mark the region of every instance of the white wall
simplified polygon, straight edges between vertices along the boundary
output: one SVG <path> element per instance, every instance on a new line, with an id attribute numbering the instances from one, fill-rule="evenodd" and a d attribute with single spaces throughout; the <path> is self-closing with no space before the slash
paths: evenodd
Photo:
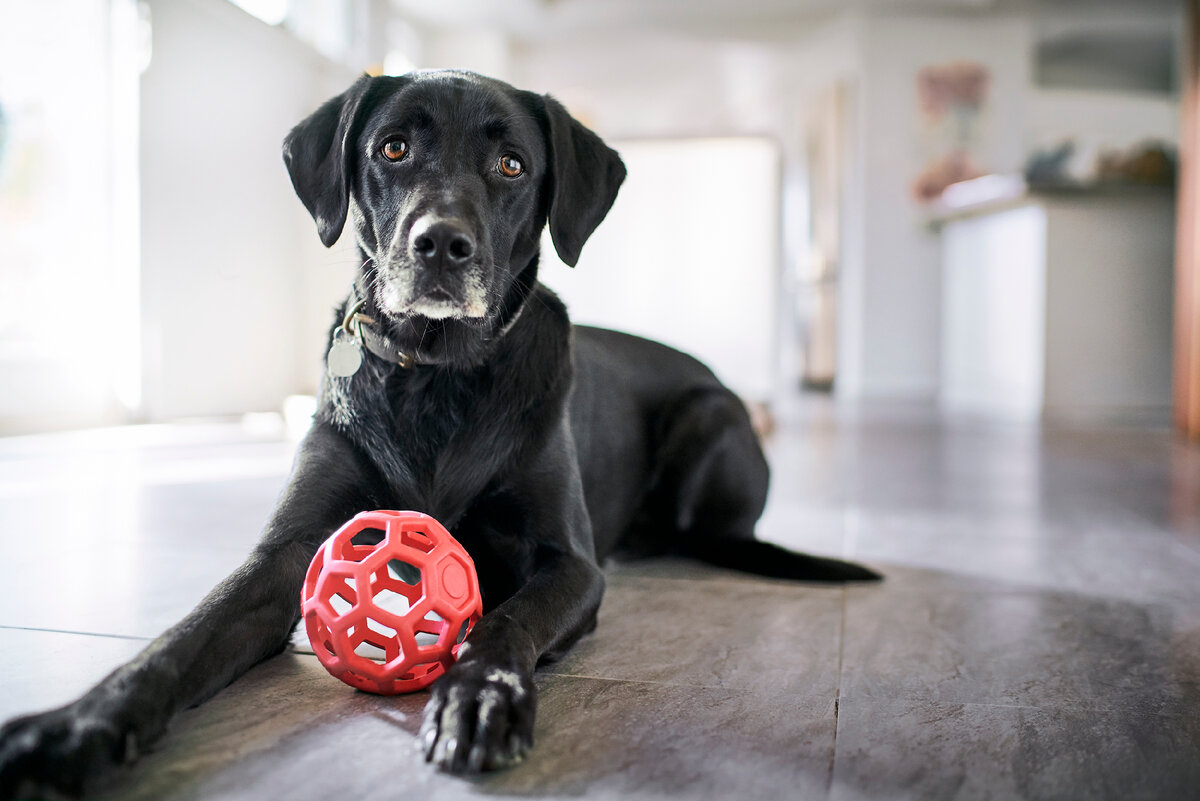
<path id="1" fill-rule="evenodd" d="M 427 31 L 415 31 L 412 37 L 412 52 L 407 55 L 421 68 L 452 68 L 469 70 L 502 80 L 509 80 L 511 73 L 511 46 L 507 38 L 501 34 L 488 31 L 474 30 L 460 30 L 450 33 Z"/>
<path id="2" fill-rule="evenodd" d="M 784 185 L 770 194 L 774 203 L 785 197 L 784 205 L 765 210 L 756 231 L 772 240 L 756 243 L 756 250 L 767 253 L 770 290 L 765 297 L 750 293 L 761 305 L 753 331 L 771 340 L 770 354 L 754 354 L 772 362 L 764 367 L 757 360 L 748 372 L 774 371 L 780 388 L 799 376 L 794 353 L 777 335 L 782 321 L 784 337 L 794 336 L 790 325 L 789 268 L 808 256 L 806 209 L 803 194 L 806 116 L 809 101 L 833 83 L 851 79 L 856 69 L 858 26 L 854 17 L 845 17 L 811 28 L 772 32 L 771 40 L 743 41 L 713 36 L 652 33 L 639 36 L 599 35 L 591 38 L 517 48 L 511 61 L 512 80 L 520 86 L 556 95 L 578 117 L 608 139 L 644 142 L 669 139 L 686 140 L 705 137 L 751 137 L 770 141 L 781 162 L 776 170 Z M 740 373 L 738 365 L 726 370 L 720 348 L 705 340 L 713 335 L 691 330 L 683 323 L 667 339 L 707 357 L 743 392 L 762 397 L 764 380 Z M 662 312 L 646 313 L 614 308 L 610 314 L 595 321 L 653 334 Z M 633 193 L 625 191 L 598 236 L 620 239 Z M 570 284 L 588 282 L 583 266 L 564 283 L 559 270 L 543 270 L 545 281 L 571 295 Z M 620 291 L 629 274 L 620 264 L 603 266 L 609 297 Z M 630 259 L 618 250 L 588 244 L 583 258 Z M 652 219 L 677 218 L 660 201 L 636 210 Z M 691 174 L 673 182 L 677 188 L 704 180 L 704 168 L 695 164 Z M 588 315 L 587 300 L 571 304 L 576 317 Z M 630 187 L 637 181 L 642 164 L 630 164 Z M 722 297 L 717 292 L 703 302 L 718 307 Z M 737 192 L 728 201 L 732 206 L 744 203 Z M 737 159 L 720 169 L 738 171 Z M 773 328 L 763 335 L 760 327 L 768 322 Z M 696 246 L 704 247 L 707 238 L 701 235 Z M 637 282 L 623 288 L 636 293 Z M 858 220 L 855 208 L 847 215 Z M 663 185 L 660 196 L 672 188 Z"/>
<path id="3" fill-rule="evenodd" d="M 1175 127 L 1177 111 L 1171 99 L 1037 90 L 1032 83 L 1034 37 L 1045 22 L 1035 11 L 1007 14 L 985 11 L 948 14 L 845 13 L 818 24 L 738 39 L 717 31 L 633 34 L 612 32 L 517 47 L 503 64 L 518 85 L 553 93 L 604 136 L 624 138 L 766 135 L 778 141 L 783 154 L 786 204 L 782 211 L 782 275 L 804 257 L 803 137 L 812 98 L 835 83 L 845 86 L 851 99 L 839 286 L 837 391 L 846 400 L 865 397 L 933 399 L 938 392 L 941 356 L 941 277 L 938 236 L 927 225 L 928 210 L 911 198 L 910 186 L 932 155 L 919 106 L 916 77 L 921 68 L 964 59 L 985 64 L 992 79 L 972 152 L 980 168 L 1001 172 L 1020 171 L 1032 145 L 1081 129 L 1093 131 L 1101 142 L 1125 143 L 1144 135 L 1166 137 Z"/>
<path id="4" fill-rule="evenodd" d="M 544 239 L 540 278 L 566 301 L 573 321 L 624 330 L 669 344 L 701 359 L 741 396 L 765 401 L 775 394 L 776 324 L 773 312 L 778 288 L 779 196 L 779 151 L 773 140 L 758 138 L 718 139 L 614 141 L 630 173 L 615 207 L 585 246 L 577 267 L 571 270 L 556 258 L 548 235 Z"/>
<path id="5" fill-rule="evenodd" d="M 722 40 L 675 36 L 659 32 L 615 40 L 603 37 L 525 47 L 514 53 L 513 78 L 521 87 L 553 94 L 580 118 L 606 136 L 626 139 L 677 136 L 714 136 L 768 133 L 778 111 L 770 97 L 773 81 L 766 64 L 754 57 L 754 48 Z M 729 69 L 741 69 L 740 80 L 735 80 Z"/>
<path id="6" fill-rule="evenodd" d="M 319 368 L 321 338 L 331 318 L 333 299 L 350 285 L 354 256 L 344 250 L 324 251 L 312 223 L 293 193 L 280 154 L 281 141 L 291 126 L 350 83 L 354 74 L 317 56 L 281 30 L 271 28 L 222 0 L 152 0 L 153 58 L 142 79 L 142 301 L 144 317 L 144 414 L 150 419 L 277 409 L 286 395 L 314 387 Z"/>
<path id="7" fill-rule="evenodd" d="M 1176 144 L 1179 138 L 1180 120 L 1178 100 L 1173 97 L 1151 93 L 1127 93 L 1055 89 L 1033 89 L 1030 94 L 1028 106 L 1029 113 L 1026 140 L 1031 149 L 1052 146 L 1066 139 L 1075 139 L 1082 148 L 1108 148 L 1125 149 L 1147 140 Z"/>
<path id="8" fill-rule="evenodd" d="M 851 100 L 839 310 L 838 389 L 840 396 L 932 398 L 937 392 L 941 347 L 941 289 L 937 240 L 925 224 L 926 211 L 910 197 L 910 184 L 926 162 L 915 78 L 920 68 L 959 59 L 982 61 L 993 72 L 989 103 L 976 150 L 981 166 L 1003 172 L 1020 168 L 1028 145 L 1060 119 L 1043 94 L 1031 94 L 1031 22 L 1028 17 L 966 14 L 923 17 L 845 14 L 811 27 L 775 31 L 754 40 L 699 33 L 606 33 L 518 46 L 492 31 L 419 31 L 411 39 L 412 60 L 421 66 L 467 66 L 561 98 L 578 117 L 608 139 L 643 140 L 672 137 L 767 137 L 779 144 L 787 190 L 776 248 L 778 276 L 805 256 L 803 181 L 803 138 L 811 99 L 837 82 L 848 87 Z M 323 251 L 291 190 L 277 152 L 286 129 L 353 77 L 218 0 L 154 0 L 156 56 L 144 82 L 144 202 L 148 409 L 151 417 L 275 407 L 283 393 L 312 387 L 329 305 L 350 278 L 353 253 Z M 1157 105 L 1147 119 L 1155 131 L 1171 125 Z"/>
<path id="9" fill-rule="evenodd" d="M 1027 18 L 974 15 L 919 17 L 845 15 L 810 29 L 777 33 L 772 39 L 755 42 L 689 37 L 574 41 L 528 48 L 516 55 L 514 72 L 525 85 L 554 93 L 603 134 L 625 137 L 767 134 L 780 142 L 789 181 L 802 180 L 803 137 L 812 98 L 837 82 L 848 87 L 851 102 L 843 246 L 839 278 L 838 393 L 843 397 L 934 397 L 938 387 L 940 356 L 940 276 L 937 238 L 925 226 L 926 211 L 911 199 L 909 186 L 925 164 L 915 76 L 922 67 L 960 59 L 978 60 L 989 67 L 994 78 L 977 148 L 983 166 L 999 170 L 1018 170 L 1024 157 L 1024 103 L 1029 82 L 1030 34 Z M 784 267 L 804 257 L 804 203 L 795 202 L 783 211 Z"/>

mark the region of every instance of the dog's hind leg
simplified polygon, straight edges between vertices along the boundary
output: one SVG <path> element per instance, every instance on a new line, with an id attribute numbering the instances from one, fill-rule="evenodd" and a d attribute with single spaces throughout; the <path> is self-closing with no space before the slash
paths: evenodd
<path id="1" fill-rule="evenodd" d="M 688 392 L 669 407 L 660 424 L 659 465 L 649 499 L 649 518 L 672 532 L 674 550 L 713 564 L 765 576 L 810 581 L 835 582 L 879 580 L 880 575 L 864 567 L 843 561 L 798 553 L 755 539 L 754 528 L 766 504 L 769 476 L 768 466 L 744 405 L 732 392 L 720 386 L 707 386 Z"/>

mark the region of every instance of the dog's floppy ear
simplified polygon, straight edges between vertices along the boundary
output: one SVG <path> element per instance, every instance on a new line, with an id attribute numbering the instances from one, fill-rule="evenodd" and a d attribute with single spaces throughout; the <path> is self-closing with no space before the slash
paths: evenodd
<path id="1" fill-rule="evenodd" d="M 348 176 L 351 138 L 372 78 L 364 73 L 348 90 L 324 103 L 318 110 L 294 127 L 285 138 L 283 145 L 283 157 L 296 193 L 316 222 L 320 239 L 329 248 L 337 241 L 343 229 L 347 215 L 349 195 Z"/>
<path id="2" fill-rule="evenodd" d="M 571 266 L 576 266 L 584 243 L 604 218 L 615 200 L 619 188 L 626 176 L 626 169 L 618 154 L 594 133 L 572 117 L 563 106 L 549 95 L 542 98 L 548 125 L 547 137 L 549 153 L 551 198 L 549 212 L 549 227 L 554 247 L 562 261 Z"/>

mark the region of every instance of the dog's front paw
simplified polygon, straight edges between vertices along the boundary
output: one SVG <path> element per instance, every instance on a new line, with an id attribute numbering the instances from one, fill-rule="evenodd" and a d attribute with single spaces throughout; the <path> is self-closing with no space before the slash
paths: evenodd
<path id="1" fill-rule="evenodd" d="M 112 773 L 120 765 L 136 756 L 132 734 L 125 735 L 116 724 L 102 716 L 79 713 L 73 705 L 58 710 L 14 719 L 0 728 L 0 799 L 10 799 L 79 797 Z"/>
<path id="2" fill-rule="evenodd" d="M 426 706 L 420 736 L 426 759 L 446 771 L 456 773 L 471 773 L 508 767 L 522 760 L 532 746 L 536 699 L 532 676 L 525 672 L 485 664 L 458 662 L 432 687 L 430 699 Z"/>

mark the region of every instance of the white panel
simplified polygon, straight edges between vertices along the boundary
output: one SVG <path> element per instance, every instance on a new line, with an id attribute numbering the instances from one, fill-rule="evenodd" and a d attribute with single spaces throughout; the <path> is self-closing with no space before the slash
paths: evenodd
<path id="1" fill-rule="evenodd" d="M 578 267 L 572 270 L 557 260 L 549 236 L 545 236 L 541 280 L 564 297 L 575 321 L 624 330 L 665 342 L 701 358 L 738 392 L 748 397 L 767 398 L 774 388 L 775 318 L 779 241 L 779 154 L 774 142 L 758 138 L 626 142 L 616 144 L 630 172 L 611 213 L 584 248 Z"/>
<path id="2" fill-rule="evenodd" d="M 151 4 L 155 53 L 142 81 L 142 223 L 146 414 L 151 419 L 278 410 L 287 396 L 312 387 L 320 368 L 318 339 L 331 321 L 334 298 L 347 292 L 356 258 L 345 249 L 323 250 L 313 224 L 293 192 L 280 155 L 284 134 L 322 101 L 348 86 L 355 75 L 322 59 L 283 30 L 269 27 L 222 0 L 155 0 Z M 329 282 L 338 294 L 324 294 Z"/>
<path id="3" fill-rule="evenodd" d="M 1032 419 L 1040 415 L 1043 388 L 1045 311 L 1045 214 L 1041 206 L 1031 205 L 1007 211 L 947 223 L 943 233 L 943 258 L 944 278 L 941 401 L 948 408 Z"/>

